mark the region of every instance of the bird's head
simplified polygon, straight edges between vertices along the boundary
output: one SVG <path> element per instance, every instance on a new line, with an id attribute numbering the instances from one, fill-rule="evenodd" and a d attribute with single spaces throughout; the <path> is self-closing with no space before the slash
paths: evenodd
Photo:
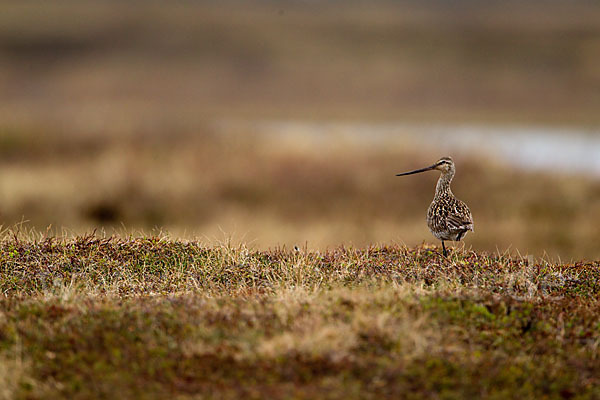
<path id="1" fill-rule="evenodd" d="M 450 173 L 454 173 L 455 169 L 454 163 L 451 157 L 441 157 L 437 162 L 430 166 L 412 171 L 398 174 L 395 176 L 402 176 L 434 170 L 438 170 L 445 174 Z"/>
<path id="2" fill-rule="evenodd" d="M 455 171 L 455 168 L 454 163 L 451 157 L 442 157 L 433 165 L 434 169 L 444 172 L 444 173 L 453 172 Z"/>

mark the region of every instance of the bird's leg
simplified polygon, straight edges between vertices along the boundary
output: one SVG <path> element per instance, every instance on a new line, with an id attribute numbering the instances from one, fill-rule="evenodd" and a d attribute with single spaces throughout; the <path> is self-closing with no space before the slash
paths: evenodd
<path id="1" fill-rule="evenodd" d="M 447 253 L 443 239 L 442 241 L 443 253 L 444 257 L 447 257 Z"/>

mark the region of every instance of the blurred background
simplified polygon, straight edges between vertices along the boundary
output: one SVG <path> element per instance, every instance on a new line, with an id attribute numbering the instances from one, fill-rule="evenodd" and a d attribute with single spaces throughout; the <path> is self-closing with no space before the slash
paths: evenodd
<path id="1" fill-rule="evenodd" d="M 437 172 L 400 178 L 394 174 L 429 165 L 442 156 L 452 155 L 458 167 L 452 191 L 470 206 L 475 220 L 475 233 L 466 236 L 466 246 L 478 250 L 509 252 L 572 260 L 600 258 L 600 3 L 593 1 L 369 1 L 134 1 L 128 2 L 75 0 L 71 1 L 0 1 L 0 222 L 5 229 L 18 224 L 44 232 L 78 234 L 98 229 L 107 233 L 168 231 L 173 237 L 196 238 L 209 243 L 233 240 L 259 249 L 295 245 L 316 249 L 345 245 L 437 243 L 426 227 L 425 214 L 434 192 Z"/>

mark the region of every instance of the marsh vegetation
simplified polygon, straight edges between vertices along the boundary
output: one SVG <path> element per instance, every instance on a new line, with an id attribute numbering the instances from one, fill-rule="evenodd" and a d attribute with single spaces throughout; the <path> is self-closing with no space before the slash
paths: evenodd
<path id="1" fill-rule="evenodd" d="M 77 235 L 99 229 L 150 233 L 165 230 L 177 237 L 218 241 L 230 238 L 264 250 L 275 245 L 305 245 L 318 250 L 345 244 L 360 246 L 393 241 L 411 246 L 432 240 L 423 221 L 433 191 L 435 176 L 399 181 L 393 174 L 444 157 L 433 138 L 428 143 L 394 140 L 370 147 L 368 127 L 362 140 L 352 142 L 325 132 L 321 138 L 267 132 L 252 121 L 295 120 L 312 122 L 357 121 L 365 124 L 389 121 L 448 124 L 529 124 L 589 127 L 597 127 L 600 83 L 600 9 L 590 2 L 544 3 L 542 14 L 536 4 L 480 5 L 471 2 L 455 7 L 438 3 L 382 2 L 372 6 L 298 3 L 216 4 L 201 2 L 144 5 L 65 1 L 58 3 L 3 3 L 0 15 L 0 91 L 0 218 L 5 229 L 26 220 L 26 228 Z M 598 232 L 600 185 L 596 176 L 522 171 L 490 153 L 456 151 L 452 153 L 459 165 L 454 192 L 472 207 L 477 233 L 466 240 L 475 250 L 504 250 L 570 260 L 599 258 Z"/>
<path id="2" fill-rule="evenodd" d="M 434 395 L 446 398 L 517 396 L 523 398 L 598 397 L 600 325 L 598 304 L 600 269 L 598 263 L 553 264 L 543 260 L 513 258 L 505 255 L 457 251 L 445 259 L 432 247 L 372 246 L 364 249 L 336 248 L 323 252 L 278 249 L 256 252 L 243 247 L 206 247 L 196 242 L 180 242 L 160 236 L 136 240 L 87 236 L 68 241 L 40 236 L 28 239 L 6 237 L 1 241 L 0 310 L 0 379 L 3 398 L 101 398 L 105 397 L 180 398 L 312 398 L 327 394 L 328 398 L 430 397 Z"/>

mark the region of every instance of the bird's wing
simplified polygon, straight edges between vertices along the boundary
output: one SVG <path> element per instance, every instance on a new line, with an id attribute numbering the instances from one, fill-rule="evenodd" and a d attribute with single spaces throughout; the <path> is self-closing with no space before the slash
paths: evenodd
<path id="1" fill-rule="evenodd" d="M 458 231 L 467 229 L 473 231 L 473 222 L 472 217 L 470 211 L 466 205 L 461 202 L 457 202 L 457 204 L 453 207 L 453 211 L 447 216 L 446 221 L 447 227 L 449 231 Z"/>
<path id="2" fill-rule="evenodd" d="M 473 222 L 463 217 L 465 216 L 453 215 L 449 215 L 446 220 L 448 231 L 457 231 L 466 229 L 473 230 Z"/>

